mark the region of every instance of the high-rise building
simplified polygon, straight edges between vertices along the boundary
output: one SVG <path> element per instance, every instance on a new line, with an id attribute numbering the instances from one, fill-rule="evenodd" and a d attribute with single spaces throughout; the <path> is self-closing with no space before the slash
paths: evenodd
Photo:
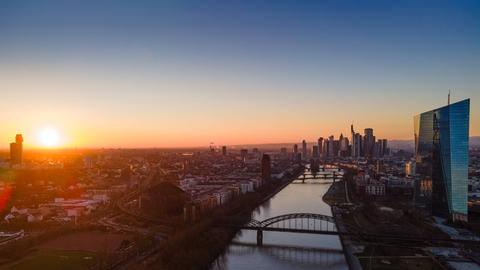
<path id="1" fill-rule="evenodd" d="M 427 202 L 433 214 L 443 216 L 449 218 L 454 221 L 459 220 L 464 221 L 468 221 L 467 192 L 468 186 L 467 182 L 468 178 L 469 114 L 471 100 L 467 99 L 462 101 L 423 113 L 414 117 L 416 165 L 416 172 L 432 182 L 432 188 L 431 195 Z"/>
<path id="2" fill-rule="evenodd" d="M 373 129 L 371 128 L 366 128 L 364 131 L 364 155 L 365 157 L 370 159 L 373 157 L 374 153 L 375 140 L 375 136 L 373 134 Z"/>
<path id="3" fill-rule="evenodd" d="M 10 164 L 13 165 L 17 164 L 21 164 L 23 160 L 23 138 L 21 134 L 16 134 L 15 141 L 16 142 L 11 143 L 10 146 Z"/>
<path id="4" fill-rule="evenodd" d="M 300 162 L 301 160 L 301 153 L 298 152 L 298 145 L 296 144 L 294 144 L 293 149 L 293 156 L 292 160 L 294 160 L 296 162 Z"/>
<path id="5" fill-rule="evenodd" d="M 302 143 L 302 158 L 303 160 L 307 160 L 307 144 L 305 140 L 303 140 Z"/>
<path id="6" fill-rule="evenodd" d="M 222 146 L 222 155 L 225 156 L 227 155 L 227 147 L 226 146 Z"/>
<path id="7" fill-rule="evenodd" d="M 353 137 L 352 148 L 352 156 L 355 157 L 359 157 L 363 156 L 362 149 L 362 137 L 359 133 L 355 133 Z"/>
<path id="8" fill-rule="evenodd" d="M 343 136 L 343 134 L 340 135 L 339 144 L 339 151 L 338 155 L 343 157 L 347 156 L 348 152 L 349 141 L 348 138 Z"/>
<path id="9" fill-rule="evenodd" d="M 382 139 L 382 156 L 388 155 L 389 154 L 388 143 L 387 139 Z"/>
<path id="10" fill-rule="evenodd" d="M 321 156 L 323 152 L 323 137 L 321 137 L 318 139 L 319 155 L 320 156 Z"/>
<path id="11" fill-rule="evenodd" d="M 270 156 L 267 154 L 263 154 L 261 162 L 262 174 L 262 181 L 265 183 L 271 180 L 271 163 Z"/>
<path id="12" fill-rule="evenodd" d="M 352 143 L 351 150 L 351 156 L 353 157 L 357 157 L 358 155 L 358 153 L 357 153 L 355 145 L 356 145 L 355 136 L 355 132 L 353 126 L 353 124 L 351 124 L 351 145 Z"/>
<path id="13" fill-rule="evenodd" d="M 313 145 L 312 150 L 312 157 L 316 159 L 320 158 L 319 157 L 319 146 L 317 145 Z"/>
<path id="14" fill-rule="evenodd" d="M 329 136 L 328 141 L 328 149 L 327 156 L 329 157 L 333 157 L 335 152 L 335 151 L 334 147 L 335 149 L 334 137 L 333 135 Z"/>

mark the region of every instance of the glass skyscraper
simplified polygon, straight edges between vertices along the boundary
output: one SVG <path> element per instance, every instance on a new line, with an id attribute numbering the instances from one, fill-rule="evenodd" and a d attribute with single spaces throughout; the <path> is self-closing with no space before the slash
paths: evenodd
<path id="1" fill-rule="evenodd" d="M 427 193 L 427 204 L 433 214 L 443 216 L 455 220 L 467 221 L 468 216 L 467 197 L 469 130 L 469 116 L 470 100 L 467 99 L 462 101 L 420 114 L 414 117 L 415 140 L 416 164 L 417 172 L 424 177 L 423 181 L 431 182 L 431 191 Z"/>

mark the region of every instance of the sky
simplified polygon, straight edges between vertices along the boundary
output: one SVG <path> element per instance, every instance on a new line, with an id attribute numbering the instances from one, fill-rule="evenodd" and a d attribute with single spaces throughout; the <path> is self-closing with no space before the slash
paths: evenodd
<path id="1" fill-rule="evenodd" d="M 47 128 L 57 130 L 61 147 L 171 147 L 219 145 L 313 141 L 322 136 L 348 134 L 351 122 L 362 134 L 364 128 L 372 127 L 377 138 L 398 139 L 413 139 L 413 115 L 445 105 L 449 88 L 453 101 L 471 98 L 470 136 L 480 135 L 480 1 L 156 1 L 8 1 L 0 1 L 0 148 L 7 148 L 17 132 L 24 135 L 25 147 L 41 147 L 37 135 Z"/>

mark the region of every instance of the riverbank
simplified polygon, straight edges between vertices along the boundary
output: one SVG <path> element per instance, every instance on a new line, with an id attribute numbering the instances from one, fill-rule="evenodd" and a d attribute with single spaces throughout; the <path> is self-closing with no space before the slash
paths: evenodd
<path id="1" fill-rule="evenodd" d="M 220 227 L 214 225 L 229 223 L 242 224 L 250 220 L 252 211 L 260 205 L 269 200 L 299 176 L 303 170 L 299 169 L 294 175 L 276 184 L 271 183 L 266 185 L 256 192 L 244 194 L 223 206 L 219 207 L 196 223 L 187 224 L 177 229 L 176 233 L 165 242 L 160 249 L 158 258 L 146 269 L 209 269 L 219 256 L 223 254 L 233 238 L 238 234 L 238 229 Z M 145 269 L 138 266 L 133 269 Z"/>
<path id="2" fill-rule="evenodd" d="M 338 231 L 343 232 L 348 232 L 348 231 L 343 220 L 340 208 L 337 206 L 347 203 L 345 186 L 344 181 L 339 181 L 333 183 L 325 194 L 322 199 L 332 208 L 332 215 L 335 221 Z M 348 265 L 350 270 L 361 270 L 362 268 L 359 260 L 354 254 L 354 247 L 348 236 L 339 235 L 340 240 L 346 261 Z"/>

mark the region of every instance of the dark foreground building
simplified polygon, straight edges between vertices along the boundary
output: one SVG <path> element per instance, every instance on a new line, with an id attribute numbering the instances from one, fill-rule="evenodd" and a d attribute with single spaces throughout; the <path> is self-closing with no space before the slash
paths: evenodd
<path id="1" fill-rule="evenodd" d="M 263 154 L 261 162 L 261 171 L 262 179 L 263 183 L 266 183 L 270 181 L 271 179 L 271 160 L 269 155 L 267 154 Z"/>
<path id="2" fill-rule="evenodd" d="M 470 100 L 468 99 L 414 116 L 416 163 L 417 172 L 424 177 L 422 181 L 431 182 L 431 190 L 426 192 L 423 189 L 426 199 L 427 208 L 430 208 L 433 214 L 449 218 L 454 221 L 468 221 L 468 216 L 467 197 L 469 130 L 469 114 Z"/>

